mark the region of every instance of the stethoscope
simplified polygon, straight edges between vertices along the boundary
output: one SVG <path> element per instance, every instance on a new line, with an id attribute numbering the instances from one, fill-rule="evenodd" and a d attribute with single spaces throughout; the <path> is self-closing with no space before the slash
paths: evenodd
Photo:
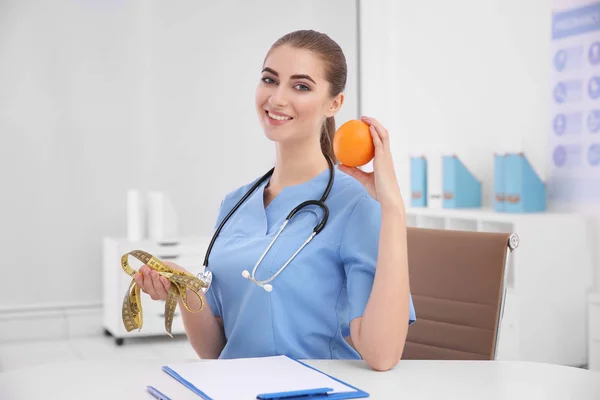
<path id="1" fill-rule="evenodd" d="M 326 156 L 327 161 L 329 165 L 329 180 L 324 192 L 319 200 L 308 200 L 296 206 L 288 215 L 275 236 L 256 263 L 251 273 L 247 270 L 242 271 L 242 276 L 261 287 L 267 292 L 271 292 L 273 288 L 270 282 L 278 276 L 289 264 L 296 256 L 324 227 L 327 221 L 329 213 L 329 209 L 325 203 L 334 182 L 334 164 L 330 158 Z M 255 275 L 256 271 L 263 259 L 291 219 L 301 210 L 309 205 L 315 205 L 321 208 L 323 212 L 321 219 L 308 238 L 302 245 L 287 261 L 276 273 L 269 278 L 264 280 L 256 280 Z M 201 274 L 203 279 L 210 281 L 212 280 L 212 274 L 208 267 L 208 260 L 213 246 L 220 232 L 225 224 L 234 213 L 261 184 L 273 174 L 274 168 L 272 168 L 256 182 L 228 213 L 218 227 L 215 232 L 208 247 L 203 264 L 205 271 Z"/>

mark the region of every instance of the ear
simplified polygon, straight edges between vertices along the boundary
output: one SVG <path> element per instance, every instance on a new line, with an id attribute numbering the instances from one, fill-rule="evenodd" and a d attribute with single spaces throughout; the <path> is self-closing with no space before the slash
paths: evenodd
<path id="1" fill-rule="evenodd" d="M 333 98 L 330 103 L 329 106 L 327 113 L 327 117 L 331 117 L 333 116 L 339 111 L 343 104 L 344 98 L 344 94 L 340 93 Z"/>

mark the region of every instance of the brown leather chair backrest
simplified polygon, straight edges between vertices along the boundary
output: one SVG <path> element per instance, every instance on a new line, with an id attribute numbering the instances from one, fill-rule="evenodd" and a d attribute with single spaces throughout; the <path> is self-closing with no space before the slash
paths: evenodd
<path id="1" fill-rule="evenodd" d="M 403 359 L 492 360 L 495 354 L 499 320 L 501 314 L 504 295 L 504 281 L 507 253 L 518 245 L 517 236 L 509 233 L 496 233 L 416 228 L 410 227 L 407 232 L 410 287 L 417 319 L 409 328 Z"/>

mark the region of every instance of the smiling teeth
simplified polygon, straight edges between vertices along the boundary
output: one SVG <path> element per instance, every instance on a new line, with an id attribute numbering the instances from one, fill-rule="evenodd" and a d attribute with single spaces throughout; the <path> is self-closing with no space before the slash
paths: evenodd
<path id="1" fill-rule="evenodd" d="M 282 121 L 286 120 L 290 120 L 292 118 L 290 117 L 279 116 L 274 114 L 273 114 L 270 112 L 268 112 L 269 117 L 271 117 L 273 119 Z"/>

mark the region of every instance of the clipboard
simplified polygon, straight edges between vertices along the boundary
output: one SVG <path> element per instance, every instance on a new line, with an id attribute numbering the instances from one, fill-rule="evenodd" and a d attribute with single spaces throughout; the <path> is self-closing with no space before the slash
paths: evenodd
<path id="1" fill-rule="evenodd" d="M 352 385 L 319 370 L 299 360 L 284 355 L 278 356 L 224 360 L 204 360 L 197 362 L 163 366 L 162 370 L 196 394 L 203 400 L 218 400 L 222 398 L 231 398 L 268 400 L 353 399 L 370 397 L 368 393 Z"/>

